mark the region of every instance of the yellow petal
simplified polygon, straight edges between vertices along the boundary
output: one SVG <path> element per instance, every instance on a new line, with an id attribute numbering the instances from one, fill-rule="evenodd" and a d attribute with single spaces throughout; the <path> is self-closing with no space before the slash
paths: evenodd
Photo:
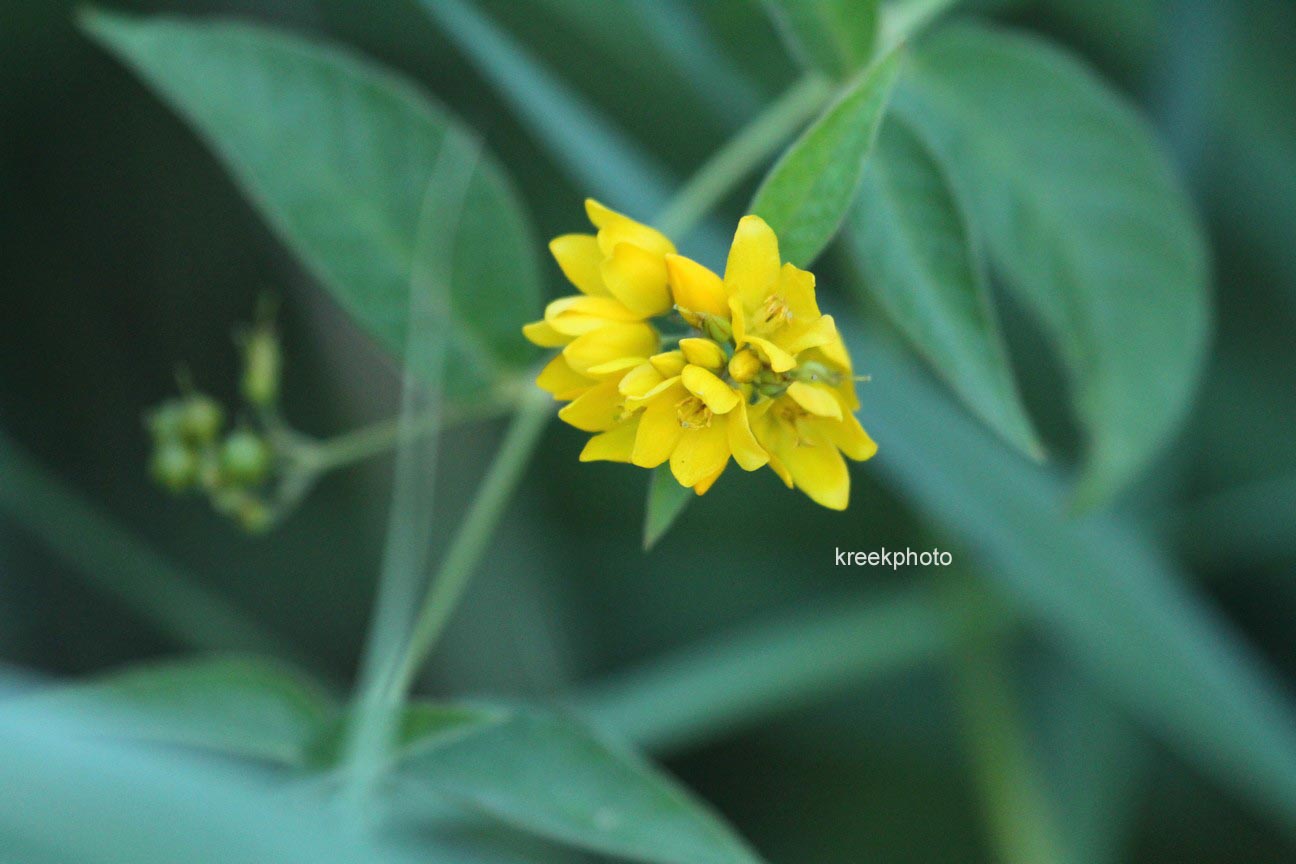
<path id="1" fill-rule="evenodd" d="M 773 290 L 779 276 L 780 262 L 777 239 L 773 230 L 759 216 L 747 215 L 740 220 L 728 257 L 724 279 L 725 288 L 730 297 L 739 296 L 748 308 L 758 307 Z"/>
<path id="2" fill-rule="evenodd" d="M 741 298 L 737 296 L 729 297 L 728 304 L 730 308 L 731 320 L 731 326 L 736 345 L 740 346 L 746 343 L 746 315 Z"/>
<path id="3" fill-rule="evenodd" d="M 680 255 L 666 255 L 665 262 L 669 277 L 670 288 L 676 305 L 695 314 L 709 314 L 727 318 L 730 313 L 724 284 L 720 277 L 704 266 Z"/>
<path id="4" fill-rule="evenodd" d="M 840 423 L 825 423 L 828 440 L 849 458 L 858 461 L 865 461 L 877 453 L 877 445 L 862 427 L 854 414 L 846 414 Z"/>
<path id="5" fill-rule="evenodd" d="M 603 364 L 623 358 L 651 356 L 659 346 L 656 330 L 646 323 L 619 323 L 607 325 L 579 336 L 563 349 L 563 354 L 572 368 L 577 372 L 584 373 Z"/>
<path id="6" fill-rule="evenodd" d="M 756 347 L 774 372 L 786 372 L 796 367 L 796 360 L 794 356 L 788 353 L 768 339 L 749 335 L 744 339 L 745 343 Z"/>
<path id="7" fill-rule="evenodd" d="M 604 256 L 611 255 L 616 246 L 621 243 L 630 243 L 643 249 L 661 256 L 675 252 L 674 246 L 664 235 L 652 228 L 610 209 L 593 199 L 587 199 L 585 203 L 587 214 L 590 220 L 599 230 L 597 239 Z"/>
<path id="8" fill-rule="evenodd" d="M 667 286 L 667 275 L 666 266 L 661 255 L 651 252 L 631 243 L 624 242 L 618 244 L 600 266 L 604 283 L 611 294 L 623 303 L 625 307 L 643 317 L 654 317 L 665 313 L 671 308 L 672 302 Z"/>
<path id="9" fill-rule="evenodd" d="M 770 338 L 790 354 L 797 355 L 804 351 L 831 343 L 837 336 L 834 319 L 829 315 L 815 318 L 799 320 L 794 318 L 792 322 L 774 333 Z"/>
<path id="10" fill-rule="evenodd" d="M 622 373 L 639 366 L 647 362 L 647 358 L 641 357 L 622 357 L 594 366 L 587 370 L 587 374 L 600 378 L 615 374 L 620 380 Z"/>
<path id="11" fill-rule="evenodd" d="M 686 389 L 701 400 L 714 414 L 724 414 L 734 409 L 741 400 L 739 394 L 713 373 L 699 366 L 687 365 L 681 373 L 681 381 Z M 683 485 L 692 485 L 690 482 Z"/>
<path id="12" fill-rule="evenodd" d="M 815 502 L 831 509 L 845 510 L 849 501 L 850 478 L 842 455 L 836 448 L 827 444 L 787 448 L 782 454 L 795 485 L 807 494 Z"/>
<path id="13" fill-rule="evenodd" d="M 594 436 L 586 444 L 579 457 L 581 462 L 596 461 L 630 462 L 639 422 L 638 415 L 632 419 L 621 422 L 608 431 Z"/>
<path id="14" fill-rule="evenodd" d="M 786 263 L 781 266 L 775 291 L 792 313 L 793 321 L 817 319 L 821 315 L 815 297 L 815 277 L 813 273 L 800 269 L 790 263 Z"/>
<path id="15" fill-rule="evenodd" d="M 664 377 L 670 377 L 679 376 L 687 362 L 681 350 L 658 353 L 649 359 L 652 364 Z"/>
<path id="16" fill-rule="evenodd" d="M 668 390 L 676 388 L 680 380 L 678 375 L 664 379 L 659 383 L 644 392 L 625 396 L 625 405 L 627 410 L 635 410 L 656 399 Z M 672 395 L 665 397 L 672 399 L 672 405 L 679 401 L 684 395 Z"/>
<path id="17" fill-rule="evenodd" d="M 852 374 L 852 366 L 849 355 L 840 336 L 840 332 L 836 329 L 834 323 L 834 338 L 819 348 L 830 362 L 845 369 L 848 376 Z M 832 316 L 822 316 L 830 321 Z"/>
<path id="18" fill-rule="evenodd" d="M 596 236 L 587 234 L 567 234 L 554 238 L 549 244 L 549 249 L 566 277 L 576 287 L 585 294 L 592 296 L 606 296 L 608 293 L 602 279 L 600 267 L 605 256 L 600 248 Z"/>
<path id="19" fill-rule="evenodd" d="M 795 381 L 787 388 L 787 395 L 791 397 L 803 408 L 812 414 L 822 417 L 840 420 L 842 416 L 841 407 L 831 389 L 823 385 L 811 384 L 801 381 Z"/>
<path id="20" fill-rule="evenodd" d="M 756 439 L 750 427 L 746 403 L 740 400 L 735 410 L 726 415 L 728 440 L 735 460 L 746 471 L 757 470 L 769 461 L 769 456 Z"/>
<path id="21" fill-rule="evenodd" d="M 703 495 L 710 489 L 723 473 L 724 469 L 723 466 L 720 471 L 698 483 L 694 485 L 693 490 L 699 496 Z"/>
<path id="22" fill-rule="evenodd" d="M 619 391 L 623 396 L 634 397 L 641 397 L 663 382 L 664 378 L 661 374 L 651 363 L 645 362 L 630 371 L 620 380 Z"/>
<path id="23" fill-rule="evenodd" d="M 625 307 L 619 300 L 611 297 L 596 297 L 575 295 L 557 299 L 549 303 L 545 310 L 545 322 L 559 333 L 574 337 L 591 331 L 612 322 L 637 322 L 641 317 Z"/>
<path id="24" fill-rule="evenodd" d="M 710 339 L 698 338 L 682 338 L 678 344 L 687 363 L 706 368 L 717 372 L 725 367 L 726 357 L 720 346 Z"/>
<path id="25" fill-rule="evenodd" d="M 675 391 L 649 403 L 642 414 L 632 453 L 632 463 L 640 467 L 654 468 L 666 461 L 674 450 L 682 434 L 675 403 L 685 394 L 683 388 L 677 380 L 672 382 Z"/>
<path id="26" fill-rule="evenodd" d="M 693 487 L 724 469 L 730 454 L 724 423 L 714 423 L 710 426 L 683 430 L 670 458 L 671 471 L 682 486 Z"/>
<path id="27" fill-rule="evenodd" d="M 547 321 L 538 321 L 524 325 L 522 329 L 524 336 L 530 341 L 538 346 L 548 348 L 561 347 L 570 342 L 572 337 L 558 332 Z"/>
<path id="28" fill-rule="evenodd" d="M 562 354 L 557 354 L 544 368 L 536 379 L 537 386 L 553 395 L 557 400 L 564 401 L 575 399 L 598 382 L 573 371 Z"/>
<path id="29" fill-rule="evenodd" d="M 558 413 L 559 418 L 582 431 L 597 432 L 610 429 L 622 418 L 621 400 L 616 381 L 610 380 L 599 383 L 562 408 Z"/>

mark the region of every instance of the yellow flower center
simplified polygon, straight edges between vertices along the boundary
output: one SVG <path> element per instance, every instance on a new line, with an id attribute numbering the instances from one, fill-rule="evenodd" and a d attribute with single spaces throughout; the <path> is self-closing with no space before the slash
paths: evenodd
<path id="1" fill-rule="evenodd" d="M 713 413 L 698 397 L 690 395 L 676 405 L 677 418 L 680 426 L 685 429 L 695 429 L 710 428 L 712 421 Z"/>
<path id="2" fill-rule="evenodd" d="M 791 321 L 793 316 L 792 311 L 782 296 L 776 294 L 772 294 L 767 297 L 755 316 L 756 323 L 764 327 L 778 327 Z"/>

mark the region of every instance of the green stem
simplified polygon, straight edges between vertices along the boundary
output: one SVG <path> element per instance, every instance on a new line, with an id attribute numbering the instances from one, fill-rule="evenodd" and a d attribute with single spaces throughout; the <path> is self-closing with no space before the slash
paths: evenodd
<path id="1" fill-rule="evenodd" d="M 975 780 L 980 792 L 996 850 L 996 859 L 1007 864 L 1062 864 L 1071 860 L 1065 853 L 1053 803 L 1049 798 L 1026 732 L 1009 671 L 1000 649 L 1001 640 L 984 629 L 983 620 L 987 614 L 984 598 L 976 596 L 968 585 L 951 589 L 950 604 L 956 615 L 962 609 L 962 644 L 952 657 L 955 700 L 961 714 Z"/>
<path id="2" fill-rule="evenodd" d="M 413 438 L 436 433 L 444 429 L 463 423 L 489 419 L 505 414 L 514 406 L 515 400 L 501 396 L 455 410 L 442 410 L 421 418 L 415 418 L 405 426 L 397 416 L 311 445 L 310 454 L 305 460 L 310 470 L 316 473 L 323 473 L 377 456 L 394 448 L 405 437 Z"/>
<path id="3" fill-rule="evenodd" d="M 533 387 L 520 398 L 513 420 L 498 451 L 423 600 L 405 653 L 390 682 L 391 691 L 398 699 L 407 693 L 418 670 L 430 655 L 478 565 L 548 421 L 553 416 L 553 401 L 547 393 Z"/>
<path id="4" fill-rule="evenodd" d="M 823 77 L 811 75 L 803 78 L 763 111 L 710 158 L 679 191 L 655 220 L 657 227 L 669 236 L 681 236 L 693 227 L 749 173 L 773 155 L 781 145 L 807 123 L 822 108 L 833 89 Z"/>

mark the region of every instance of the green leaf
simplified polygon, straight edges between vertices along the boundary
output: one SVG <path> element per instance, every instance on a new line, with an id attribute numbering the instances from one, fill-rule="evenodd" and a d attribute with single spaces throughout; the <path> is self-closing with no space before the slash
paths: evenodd
<path id="1" fill-rule="evenodd" d="M 878 24 L 878 0 L 764 0 L 764 4 L 795 57 L 808 69 L 818 71 L 835 78 L 845 78 L 865 65 L 871 57 Z"/>
<path id="2" fill-rule="evenodd" d="M 1182 759 L 1196 764 L 1271 813 L 1296 837 L 1296 711 L 1281 680 L 1192 586 L 1193 580 L 1151 543 L 1131 514 L 1097 513 L 1080 520 L 1067 516 L 1067 486 L 1057 472 L 1018 459 L 968 418 L 877 329 L 864 334 L 844 328 L 853 358 L 873 372 L 866 422 L 881 448 L 876 470 L 921 513 L 962 541 L 965 551 L 983 565 L 981 571 L 1018 604 L 1081 671 L 1169 744 Z"/>
<path id="3" fill-rule="evenodd" d="M 1108 88 L 1077 61 L 1035 39 L 974 26 L 957 26 L 936 33 L 915 55 L 897 96 L 897 110 L 914 123 L 942 157 L 985 238 L 993 266 L 1049 329 L 1073 378 L 1077 414 L 1088 433 L 1088 457 L 1076 503 L 1089 507 L 1111 497 L 1148 463 L 1183 418 L 1201 371 L 1208 329 L 1207 264 L 1201 232 L 1185 196 L 1146 125 Z"/>
<path id="4" fill-rule="evenodd" d="M 474 733 L 487 726 L 507 719 L 507 712 L 490 708 L 434 703 L 412 703 L 400 711 L 394 731 L 393 750 L 398 758 L 410 757 L 427 750 L 450 743 L 462 736 Z M 312 744 L 306 760 L 314 768 L 333 768 L 339 764 L 347 742 L 347 716 L 340 713 Z"/>
<path id="5" fill-rule="evenodd" d="M 571 721 L 536 709 L 513 708 L 504 720 L 407 759 L 400 776 L 411 785 L 468 805 L 524 830 L 596 852 L 657 864 L 751 864 L 760 860 L 717 816 L 680 786 L 636 756 L 603 741 Z"/>
<path id="6" fill-rule="evenodd" d="M 858 197 L 850 215 L 846 234 L 867 288 L 911 342 L 983 421 L 1020 450 L 1038 458 L 1042 450 L 1020 398 L 993 308 L 980 252 L 945 170 L 925 143 L 897 117 L 891 116 L 883 126 L 875 152 L 868 161 Z"/>
<path id="7" fill-rule="evenodd" d="M 858 76 L 814 124 L 785 153 L 763 181 L 750 210 L 766 219 L 778 235 L 783 258 L 799 266 L 808 266 L 834 236 L 851 206 L 899 69 L 900 53 L 894 52 Z"/>
<path id="8" fill-rule="evenodd" d="M 284 666 L 263 659 L 237 657 L 196 659 L 150 664 L 24 698 L 26 709 L 42 708 L 82 716 L 92 721 L 99 732 L 134 741 L 184 746 L 244 758 L 291 766 L 305 765 L 310 748 L 335 717 L 335 705 L 312 683 Z"/>
<path id="9" fill-rule="evenodd" d="M 426 199 L 442 190 L 428 187 L 440 152 L 448 141 L 472 137 L 463 125 L 404 80 L 341 49 L 249 25 L 156 19 L 141 21 L 95 13 L 84 16 L 85 29 L 130 66 L 197 130 L 283 239 L 358 322 L 387 349 L 399 355 L 404 350 L 416 229 Z M 538 308 L 539 288 L 532 231 L 510 185 L 496 163 L 484 158 L 475 165 L 454 250 L 451 292 L 454 326 L 445 392 L 454 399 L 476 395 L 527 360 L 531 352 L 518 330 Z"/>
<path id="10" fill-rule="evenodd" d="M 671 527 L 691 500 L 697 496 L 691 488 L 681 486 L 675 479 L 667 464 L 653 470 L 650 480 L 646 502 L 643 541 L 645 550 L 651 549 Z"/>

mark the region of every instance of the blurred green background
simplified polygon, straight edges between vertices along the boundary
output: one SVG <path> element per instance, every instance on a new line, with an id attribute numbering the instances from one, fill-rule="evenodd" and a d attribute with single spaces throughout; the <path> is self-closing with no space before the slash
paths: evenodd
<path id="1" fill-rule="evenodd" d="M 851 510 L 832 514 L 783 489 L 772 474 L 728 474 L 650 554 L 639 551 L 645 475 L 624 465 L 575 463 L 583 435 L 554 423 L 420 689 L 424 692 L 565 700 L 687 646 L 732 645 L 733 633 L 790 633 L 801 666 L 744 704 L 696 722 L 662 721 L 699 698 L 693 678 L 640 707 L 585 697 L 632 726 L 670 729 L 652 749 L 773 861 L 963 862 L 996 860 L 964 734 L 975 719 L 961 710 L 943 654 L 890 663 L 835 663 L 852 639 L 906 640 L 913 632 L 850 629 L 816 646 L 796 636 L 817 611 L 865 609 L 917 586 L 941 595 L 936 573 L 833 568 L 832 548 L 949 547 L 995 618 L 1012 618 L 1006 651 L 1031 745 L 1066 829 L 1088 830 L 1089 861 L 1216 862 L 1296 860 L 1296 834 L 1251 797 L 1195 761 L 1109 691 L 1075 651 L 985 571 L 997 560 L 899 492 L 887 476 L 888 438 L 875 461 L 855 468 Z M 183 122 L 73 26 L 73 3 L 17 1 L 0 11 L 0 346 L 0 485 L 14 484 L 14 464 L 34 462 L 193 581 L 245 610 L 340 692 L 351 682 L 364 639 L 384 537 L 391 463 L 383 459 L 329 477 L 285 524 L 264 538 L 242 535 L 197 500 L 173 500 L 149 483 L 142 411 L 173 393 L 175 365 L 186 364 L 201 387 L 232 400 L 239 364 L 231 333 L 267 291 L 282 298 L 286 414 L 301 429 L 328 436 L 396 412 L 400 374 L 300 268 Z M 1078 53 L 1149 114 L 1208 226 L 1214 269 L 1215 334 L 1206 373 L 1188 423 L 1143 481 L 1102 517 L 1160 543 L 1194 609 L 1285 683 L 1260 693 L 1242 676 L 1236 689 L 1290 715 L 1296 617 L 1296 354 L 1296 9 L 1281 0 L 1056 1 L 979 4 L 995 17 L 1049 36 Z M 477 6 L 681 179 L 799 74 L 759 6 L 742 0 L 684 3 L 490 0 Z M 265 2 L 117 3 L 119 11 L 239 14 L 346 43 L 412 77 L 480 133 L 515 179 L 542 238 L 581 229 L 583 189 L 415 3 L 273 0 Z M 58 531 L 32 524 L 64 519 L 63 511 L 24 507 L 29 486 L 0 512 L 0 657 L 8 666 L 62 679 L 191 649 L 153 624 L 119 590 L 113 575 L 70 559 Z M 1064 463 L 1076 445 L 1058 367 L 1031 321 L 1009 308 L 1005 324 L 1030 409 Z M 500 426 L 484 422 L 445 435 L 434 545 L 448 533 L 498 441 Z M 815 268 L 828 310 L 866 316 L 831 253 Z M 759 638 L 733 660 L 736 677 L 789 660 Z M 1176 688 L 1180 669 L 1152 664 L 1148 688 Z M 744 186 L 718 220 L 732 225 L 751 192 Z M 558 268 L 543 262 L 549 295 L 562 294 Z M 692 29 L 661 29 L 664 13 Z M 1290 764 L 1296 753 L 1272 753 L 1274 766 Z M 861 421 L 872 430 L 867 388 Z M 1231 705 L 1216 730 L 1227 738 Z"/>

